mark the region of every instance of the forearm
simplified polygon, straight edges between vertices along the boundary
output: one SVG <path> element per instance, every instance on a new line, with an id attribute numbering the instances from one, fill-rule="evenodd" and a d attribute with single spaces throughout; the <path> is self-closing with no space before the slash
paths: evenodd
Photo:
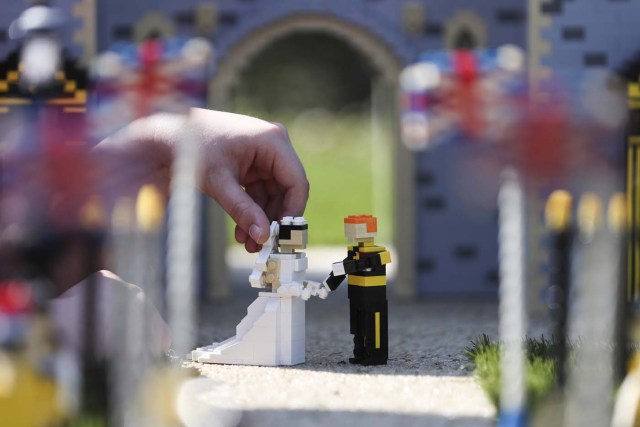
<path id="1" fill-rule="evenodd" d="M 327 284 L 331 291 L 333 291 L 342 283 L 346 276 L 347 275 L 335 275 L 332 271 L 329 276 L 325 279 L 325 283 Z"/>
<path id="2" fill-rule="evenodd" d="M 102 152 L 108 152 L 128 154 L 144 153 L 148 156 L 151 155 L 158 163 L 170 165 L 173 158 L 174 148 L 188 119 L 186 116 L 172 113 L 158 113 L 153 115 L 135 120 L 97 144 L 93 151 Z"/>

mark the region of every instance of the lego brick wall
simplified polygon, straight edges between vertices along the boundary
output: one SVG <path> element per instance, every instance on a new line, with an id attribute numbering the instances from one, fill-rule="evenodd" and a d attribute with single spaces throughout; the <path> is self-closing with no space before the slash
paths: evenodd
<path id="1" fill-rule="evenodd" d="M 258 29 L 275 21 L 313 13 L 331 16 L 365 31 L 391 50 L 402 64 L 414 61 L 422 51 L 458 45 L 469 47 L 494 47 L 508 42 L 524 47 L 526 39 L 527 3 L 521 0 L 495 0 L 479 2 L 464 0 L 404 0 L 306 0 L 220 0 L 216 1 L 184 0 L 177 2 L 173 0 L 111 0 L 97 2 L 96 42 L 98 49 L 103 49 L 117 41 L 131 41 L 154 32 L 162 34 L 190 36 L 198 34 L 209 38 L 215 46 L 217 63 L 223 62 L 231 47 Z M 418 235 L 417 261 L 420 292 L 455 295 L 459 293 L 493 294 L 496 288 L 496 227 L 494 214 L 479 215 L 465 210 L 465 196 L 449 192 L 461 182 L 476 183 L 476 178 L 455 164 L 478 154 L 463 147 L 417 156 L 416 196 Z M 82 56 L 84 47 L 73 38 L 87 23 L 77 16 L 79 6 L 95 0 L 54 0 L 53 4 L 63 10 L 73 22 L 63 37 L 73 56 Z M 0 17 L 0 30 L 6 27 L 27 5 L 21 0 L 8 0 L 3 3 L 3 13 Z M 0 41 L 0 58 L 16 46 Z M 429 200 L 437 196 L 445 200 L 442 208 L 433 207 Z M 431 183 L 424 177 L 432 173 L 435 178 Z"/>
<path id="2" fill-rule="evenodd" d="M 415 196 L 417 235 L 415 263 L 418 293 L 427 296 L 496 296 L 498 287 L 497 200 L 500 169 L 491 162 L 493 148 L 468 141 L 458 140 L 449 145 L 418 153 L 416 158 Z M 497 1 L 477 3 L 461 1 L 431 2 L 427 7 L 426 33 L 419 43 L 424 52 L 463 43 L 461 47 L 494 47 L 509 43 L 525 48 L 527 29 L 527 3 L 520 1 Z M 471 37 L 462 35 L 466 27 L 471 31 Z M 478 43 L 465 46 L 469 41 Z"/>
<path id="3" fill-rule="evenodd" d="M 542 63 L 551 70 L 552 75 L 559 78 L 573 89 L 578 90 L 577 83 L 585 72 L 601 69 L 616 70 L 640 52 L 638 17 L 640 13 L 640 0 L 592 0 L 570 1 L 554 0 L 540 5 L 542 14 L 550 19 L 551 23 L 548 27 L 540 28 L 540 36 L 550 44 L 549 52 L 541 56 Z"/>
<path id="4" fill-rule="evenodd" d="M 531 28 L 531 36 L 542 43 L 543 49 L 537 52 L 542 72 L 542 81 L 558 83 L 564 88 L 572 99 L 572 113 L 582 112 L 589 107 L 589 102 L 584 97 L 584 89 L 596 77 L 610 71 L 616 72 L 623 68 L 626 63 L 634 60 L 640 51 L 638 40 L 640 29 L 637 23 L 640 12 L 640 1 L 636 0 L 550 0 L 538 1 L 530 0 L 534 13 L 538 16 Z M 612 135 L 612 140 L 603 141 L 597 148 L 596 157 L 614 164 L 623 157 L 623 131 L 616 135 Z M 533 234 L 537 230 L 537 236 L 529 247 L 531 266 L 539 265 L 544 272 L 547 258 L 543 256 L 542 246 L 535 246 L 543 237 L 543 228 L 539 222 L 529 224 L 529 231 Z M 534 301 L 544 290 L 545 284 L 543 276 L 530 274 L 528 279 L 531 284 L 529 298 Z M 579 179 L 574 177 L 574 182 L 570 187 L 578 195 L 584 188 Z M 546 197 L 550 190 L 540 192 L 540 197 Z"/>
<path id="5" fill-rule="evenodd" d="M 467 23 L 472 27 L 476 21 L 468 15 L 474 16 L 485 28 L 486 34 L 479 47 L 495 47 L 505 43 L 511 43 L 525 48 L 526 38 L 527 6 L 525 1 L 519 0 L 494 0 L 479 2 L 475 2 L 464 0 L 456 0 L 444 2 L 436 0 L 422 2 L 426 7 L 426 19 L 423 36 L 418 40 L 418 47 L 421 51 L 427 49 L 440 49 L 447 46 L 451 40 L 447 40 L 448 30 L 455 28 L 458 20 L 462 23 Z"/>
<path id="6" fill-rule="evenodd" d="M 169 0 L 130 2 L 126 0 L 111 0 L 100 13 L 101 19 L 99 45 L 104 47 L 117 40 L 132 38 L 143 20 L 156 21 L 158 25 L 177 34 L 192 35 L 198 28 L 196 11 L 205 3 L 215 11 L 214 28 L 208 36 L 216 48 L 216 62 L 222 63 L 233 45 L 260 28 L 278 20 L 312 13 L 329 15 L 367 31 L 392 50 L 400 61 L 406 63 L 413 61 L 425 50 L 440 49 L 460 43 L 470 43 L 472 47 L 494 47 L 508 42 L 525 47 L 527 3 L 520 0 L 496 0 L 476 4 L 467 0 L 437 1 L 358 0 L 346 2 L 339 0 L 310 1 L 284 0 L 276 2 L 265 0 L 222 0 L 215 2 L 188 0 L 177 3 Z M 416 195 L 418 238 L 416 266 L 418 266 L 418 291 L 423 294 L 457 295 L 461 293 L 494 295 L 497 287 L 497 253 L 495 212 L 479 215 L 470 208 L 465 211 L 465 196 L 449 192 L 461 182 L 472 183 L 478 181 L 462 168 L 456 167 L 455 162 L 463 162 L 478 154 L 459 146 L 454 151 L 417 155 Z M 430 197 L 442 197 L 446 206 L 439 210 L 428 205 Z M 486 195 L 489 205 L 496 204 L 493 195 L 497 190 L 495 181 Z M 435 181 L 427 185 L 423 174 L 435 173 Z M 450 166 L 445 172 L 437 168 L 446 165 Z M 149 16 L 155 12 L 161 12 L 160 16 Z"/>
<path id="7" fill-rule="evenodd" d="M 415 202 L 417 211 L 416 221 L 418 230 L 416 257 L 417 278 L 420 294 L 430 296 L 460 296 L 465 295 L 484 296 L 495 296 L 498 288 L 497 197 L 499 185 L 499 170 L 491 164 L 491 159 L 495 154 L 492 147 L 475 143 L 453 143 L 420 153 L 417 157 L 417 189 Z"/>
<path id="8" fill-rule="evenodd" d="M 293 17 L 297 14 L 307 14 L 311 13 L 328 14 L 359 26 L 377 35 L 406 61 L 410 61 L 416 52 L 401 30 L 397 18 L 398 5 L 387 1 L 354 1 L 346 2 L 335 0 L 302 2 L 294 0 L 284 0 L 276 2 L 263 0 L 222 0 L 215 2 L 205 2 L 198 0 L 187 0 L 176 2 L 169 0 L 129 2 L 125 0 L 113 0 L 102 6 L 99 45 L 105 46 L 116 40 L 133 36 L 136 26 L 151 13 L 160 13 L 177 34 L 192 35 L 197 25 L 199 8 L 206 7 L 214 10 L 215 17 L 212 32 L 208 35 L 216 46 L 217 58 L 222 60 L 229 48 L 258 28 L 283 18 Z"/>
<path id="9" fill-rule="evenodd" d="M 275 2 L 267 0 L 224 0 L 206 2 L 199 0 L 185 0 L 178 2 L 167 0 L 146 0 L 135 2 L 123 0 L 112 0 L 101 3 L 99 45 L 105 46 L 119 39 L 132 37 L 136 26 L 151 14 L 160 14 L 176 33 L 192 34 L 199 18 L 195 12 L 204 7 L 215 10 L 215 22 L 210 36 L 216 47 L 218 58 L 223 58 L 230 47 L 253 31 L 267 24 L 283 18 L 312 13 L 331 15 L 360 27 L 376 36 L 393 50 L 401 60 L 408 62 L 414 60 L 417 54 L 425 49 L 439 49 L 446 45 L 449 32 L 454 30 L 457 23 L 473 26 L 480 22 L 484 27 L 483 34 L 478 36 L 482 45 L 495 46 L 506 41 L 522 46 L 525 42 L 526 4 L 520 0 L 495 0 L 476 5 L 465 0 L 457 0 L 446 2 L 437 1 L 357 0 L 346 2 L 339 0 L 312 1 L 282 0 Z"/>

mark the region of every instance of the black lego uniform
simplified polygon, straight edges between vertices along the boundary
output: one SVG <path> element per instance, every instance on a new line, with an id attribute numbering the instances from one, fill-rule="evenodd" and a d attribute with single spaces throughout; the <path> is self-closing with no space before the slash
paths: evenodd
<path id="1" fill-rule="evenodd" d="M 378 246 L 371 242 L 362 242 L 355 246 L 349 246 L 348 251 L 348 256 L 343 260 L 344 274 L 337 274 L 331 273 L 326 282 L 332 291 L 336 289 L 348 274 L 348 295 L 350 302 L 350 333 L 354 335 L 354 357 L 349 359 L 350 363 L 366 365 L 378 365 L 387 363 L 388 355 L 388 311 L 386 295 L 386 265 L 391 261 L 389 252 L 382 246 Z"/>

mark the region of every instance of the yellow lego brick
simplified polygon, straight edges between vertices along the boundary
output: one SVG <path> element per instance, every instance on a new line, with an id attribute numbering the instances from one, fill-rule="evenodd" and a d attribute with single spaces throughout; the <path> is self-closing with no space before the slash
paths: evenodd
<path id="1" fill-rule="evenodd" d="M 386 286 L 386 276 L 366 276 L 348 275 L 348 284 L 351 285 L 366 287 L 379 286 Z"/>
<path id="2" fill-rule="evenodd" d="M 9 88 L 9 85 L 7 81 L 0 81 L 0 92 L 7 92 Z"/>
<path id="3" fill-rule="evenodd" d="M 640 197 L 636 197 L 636 203 L 634 207 L 636 213 L 635 217 L 630 218 L 630 221 L 634 221 L 634 224 L 640 224 Z M 636 150 L 635 155 L 635 164 L 638 165 L 640 164 L 640 151 Z M 638 178 L 639 178 L 637 172 L 634 181 L 637 182 Z M 636 186 L 635 190 L 638 191 L 638 189 Z"/>
<path id="4" fill-rule="evenodd" d="M 56 385 L 51 378 L 41 374 L 24 360 L 13 360 L 6 354 L 0 353 L 2 366 L 8 365 L 15 376 L 13 387 L 3 390 L 0 396 L 0 413 L 8 415 L 6 419 L 11 420 L 11 425 L 18 426 L 63 425 L 65 410 L 56 398 Z M 37 402 L 38 406 L 34 411 L 33 402 Z"/>
<path id="5" fill-rule="evenodd" d="M 76 90 L 77 86 L 75 81 L 66 81 L 64 85 L 64 91 L 67 92 L 73 92 Z"/>
<path id="6" fill-rule="evenodd" d="M 624 232 L 625 226 L 627 225 L 626 208 L 627 202 L 625 193 L 617 192 L 610 197 L 607 207 L 607 224 L 610 229 L 616 232 Z"/>
<path id="7" fill-rule="evenodd" d="M 54 76 L 55 79 L 59 81 L 65 80 L 65 78 L 66 76 L 64 71 L 57 71 Z"/>
<path id="8" fill-rule="evenodd" d="M 84 107 L 65 107 L 63 110 L 64 114 L 65 113 L 75 114 L 86 113 L 86 108 Z"/>
<path id="9" fill-rule="evenodd" d="M 375 348 L 378 349 L 381 347 L 380 342 L 381 341 L 380 336 L 380 312 L 375 312 Z"/>
<path id="10" fill-rule="evenodd" d="M 564 230 L 573 222 L 572 213 L 573 199 L 571 194 L 565 190 L 556 190 L 551 193 L 545 206 L 545 221 L 549 229 L 556 231 Z"/>
<path id="11" fill-rule="evenodd" d="M 7 74 L 7 81 L 11 83 L 17 82 L 19 78 L 19 75 L 18 71 L 9 71 Z"/>
<path id="12" fill-rule="evenodd" d="M 80 90 L 76 92 L 76 96 L 74 99 L 83 104 L 86 104 L 87 102 L 87 94 L 86 90 Z"/>
<path id="13" fill-rule="evenodd" d="M 640 136 L 629 136 L 628 138 L 628 142 L 631 144 L 635 145 L 636 144 L 640 144 Z"/>
<path id="14" fill-rule="evenodd" d="M 1 98 L 0 96 L 0 105 L 5 105 L 3 106 L 10 105 L 27 105 L 31 103 L 31 101 L 27 99 L 23 98 L 18 98 L 14 97 L 10 98 Z"/>
<path id="15" fill-rule="evenodd" d="M 360 247 L 360 252 L 363 253 L 375 253 L 385 251 L 385 247 L 381 246 L 372 246 L 368 247 Z"/>
<path id="16" fill-rule="evenodd" d="M 50 100 L 47 104 L 54 105 L 69 105 L 86 104 L 86 100 L 87 98 L 85 90 L 77 90 L 73 99 L 65 98 L 59 98 Z"/>
<path id="17" fill-rule="evenodd" d="M 626 184 L 627 206 L 627 213 L 628 211 L 627 217 L 631 221 L 632 217 L 631 213 L 632 205 L 631 201 L 632 199 L 632 193 L 633 185 L 632 187 L 633 179 L 633 153 L 636 148 L 629 147 L 627 150 L 627 180 Z"/>
<path id="18" fill-rule="evenodd" d="M 640 97 L 640 84 L 636 83 L 631 83 L 629 84 L 628 85 L 628 96 L 631 97 Z"/>
<path id="19" fill-rule="evenodd" d="M 390 253 L 386 250 L 381 253 L 380 254 L 380 258 L 381 262 L 383 265 L 391 263 L 391 260 Z"/>

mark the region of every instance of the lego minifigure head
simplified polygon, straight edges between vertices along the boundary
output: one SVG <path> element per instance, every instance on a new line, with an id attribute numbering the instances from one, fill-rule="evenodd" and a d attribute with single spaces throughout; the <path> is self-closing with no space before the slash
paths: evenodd
<path id="1" fill-rule="evenodd" d="M 283 250 L 305 249 L 308 241 L 308 225 L 304 217 L 283 217 L 279 224 L 278 243 L 282 251 Z"/>
<path id="2" fill-rule="evenodd" d="M 359 242 L 371 242 L 377 236 L 377 219 L 371 215 L 350 215 L 344 219 L 344 229 L 345 235 L 349 241 L 358 243 Z"/>

